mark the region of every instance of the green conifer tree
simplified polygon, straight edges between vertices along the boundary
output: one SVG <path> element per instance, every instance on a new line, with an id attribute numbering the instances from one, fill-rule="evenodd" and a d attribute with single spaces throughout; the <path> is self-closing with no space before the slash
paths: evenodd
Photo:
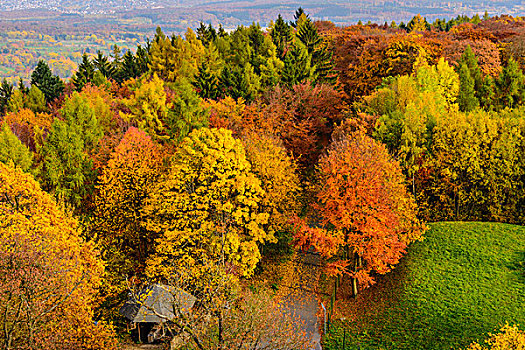
<path id="1" fill-rule="evenodd" d="M 44 144 L 39 151 L 42 158 L 42 163 L 40 171 L 40 178 L 43 188 L 54 196 L 58 200 L 78 208 L 87 194 L 92 193 L 93 182 L 92 163 L 90 159 L 84 151 L 84 144 L 76 129 L 62 120 L 56 119 L 51 126 L 50 132 Z"/>
<path id="2" fill-rule="evenodd" d="M 311 63 L 314 68 L 314 79 L 316 83 L 334 83 L 336 80 L 336 76 L 333 72 L 335 65 L 332 59 L 333 54 L 321 37 L 318 33 L 317 29 L 311 20 L 306 18 L 299 23 L 296 36 L 306 48 L 311 58 Z"/>
<path id="3" fill-rule="evenodd" d="M 97 56 L 94 58 L 93 63 L 94 68 L 100 72 L 103 76 L 109 79 L 115 79 L 116 72 L 116 68 L 112 65 L 107 56 L 105 56 L 99 49 L 97 52 Z"/>
<path id="4" fill-rule="evenodd" d="M 98 142 L 103 136 L 103 130 L 98 120 L 94 110 L 90 105 L 85 95 L 75 92 L 70 98 L 66 99 L 62 108 L 60 111 L 61 116 L 71 129 L 72 129 L 81 137 L 83 145 L 85 151 L 89 153 L 97 146 Z"/>
<path id="5" fill-rule="evenodd" d="M 458 100 L 459 107 L 461 111 L 469 112 L 478 107 L 479 107 L 479 101 L 476 95 L 475 86 L 475 82 L 471 75 L 470 76 L 470 71 L 466 64 L 462 63 L 458 72 L 460 80 L 460 84 Z"/>
<path id="6" fill-rule="evenodd" d="M 89 83 L 93 81 L 94 76 L 95 72 L 95 67 L 85 52 L 82 57 L 82 62 L 78 65 L 78 70 L 72 78 L 72 81 L 77 91 L 81 91 L 84 86 Z"/>
<path id="7" fill-rule="evenodd" d="M 488 74 L 484 79 L 480 90 L 479 97 L 480 103 L 483 109 L 489 111 L 494 109 L 496 101 L 495 90 L 495 83 L 493 78 Z"/>
<path id="8" fill-rule="evenodd" d="M 496 93 L 498 100 L 499 107 L 503 108 L 507 106 L 512 108 L 515 107 L 524 100 L 524 76 L 516 61 L 511 57 L 506 65 L 501 72 L 496 82 Z"/>
<path id="9" fill-rule="evenodd" d="M 474 88 L 476 92 L 480 90 L 483 82 L 483 75 L 478 63 L 478 60 L 473 51 L 470 45 L 468 45 L 458 62 L 458 68 L 463 64 L 465 64 L 469 71 L 470 75 L 474 81 Z"/>
<path id="10" fill-rule="evenodd" d="M 270 32 L 270 35 L 275 46 L 277 50 L 277 55 L 280 59 L 284 59 L 286 53 L 289 46 L 292 41 L 293 37 L 292 29 L 288 23 L 286 23 L 280 14 L 279 14 L 277 19 L 273 27 Z"/>
<path id="11" fill-rule="evenodd" d="M 167 132 L 172 140 L 180 141 L 195 129 L 207 126 L 208 122 L 208 111 L 201 107 L 201 100 L 194 90 L 192 85 L 184 78 L 179 80 L 174 84 L 175 96 L 172 109 L 169 111 L 167 121 L 166 119 Z"/>
<path id="12" fill-rule="evenodd" d="M 222 97 L 227 96 L 237 99 L 240 97 L 247 99 L 248 85 L 244 77 L 244 74 L 242 68 L 238 66 L 226 66 L 222 71 L 219 80 L 219 91 L 221 91 Z"/>
<path id="13" fill-rule="evenodd" d="M 311 67 L 310 58 L 306 49 L 301 43 L 294 43 L 291 50 L 287 52 L 284 62 L 284 67 L 282 72 L 281 81 L 286 85 L 290 87 L 296 84 L 300 83 L 313 76 Z"/>
<path id="14" fill-rule="evenodd" d="M 46 62 L 41 60 L 37 65 L 31 76 L 31 84 L 37 87 L 44 93 L 47 104 L 53 101 L 61 96 L 65 88 L 64 84 L 61 79 L 57 75 L 53 75 L 49 67 Z"/>
<path id="15" fill-rule="evenodd" d="M 195 77 L 193 84 L 197 90 L 199 96 L 205 99 L 216 99 L 218 95 L 219 91 L 219 80 L 217 76 L 210 71 L 206 62 L 204 62 L 199 68 L 198 74 Z"/>
<path id="16" fill-rule="evenodd" d="M 0 115 L 5 113 L 7 109 L 9 101 L 14 90 L 14 86 L 6 81 L 5 77 L 0 85 Z"/>
<path id="17" fill-rule="evenodd" d="M 36 86 L 32 86 L 29 90 L 25 100 L 25 106 L 30 109 L 35 113 L 39 113 L 47 111 L 47 107 L 44 93 Z"/>

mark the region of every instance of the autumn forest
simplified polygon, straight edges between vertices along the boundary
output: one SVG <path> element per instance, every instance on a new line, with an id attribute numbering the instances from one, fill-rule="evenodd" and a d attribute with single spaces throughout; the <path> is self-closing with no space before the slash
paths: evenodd
<path id="1" fill-rule="evenodd" d="M 522 349 L 525 345 L 525 279 L 525 17 L 477 15 L 429 22 L 419 14 L 406 23 L 361 23 L 345 26 L 313 19 L 300 7 L 289 22 L 279 16 L 264 30 L 258 23 L 230 30 L 204 23 L 180 36 L 158 31 L 133 51 L 114 46 L 111 54 L 86 52 L 69 80 L 53 71 L 44 59 L 15 83 L 4 79 L 0 86 L 0 341 L 1 349 L 131 349 L 150 341 L 161 349 L 467 349 Z M 307 307 L 284 297 L 283 290 L 314 290 L 313 315 L 309 320 L 296 315 Z M 310 279 L 300 286 L 291 271 Z"/>

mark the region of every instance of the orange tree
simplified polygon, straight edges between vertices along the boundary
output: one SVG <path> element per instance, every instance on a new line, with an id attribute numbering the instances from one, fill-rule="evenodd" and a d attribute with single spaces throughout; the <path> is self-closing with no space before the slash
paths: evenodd
<path id="1" fill-rule="evenodd" d="M 372 271 L 382 274 L 389 272 L 393 265 L 397 264 L 408 244 L 413 241 L 420 239 L 425 227 L 416 217 L 417 208 L 414 200 L 407 192 L 399 163 L 390 157 L 385 146 L 360 132 L 356 132 L 333 142 L 327 154 L 321 158 L 318 166 L 319 188 L 315 206 L 325 227 L 333 230 L 333 235 L 341 237 L 339 253 L 330 265 L 332 273 L 349 275 L 352 279 L 353 294 L 357 295 L 358 283 L 365 287 L 373 283 Z"/>
<path id="2" fill-rule="evenodd" d="M 0 325 L 2 329 L 0 336 L 0 348 L 9 349 L 115 349 L 115 343 L 111 336 L 110 329 L 102 324 L 97 325 L 93 324 L 93 307 L 96 291 L 101 282 L 101 276 L 104 268 L 91 243 L 85 242 L 80 237 L 77 221 L 59 208 L 50 195 L 44 192 L 33 178 L 11 164 L 7 165 L 0 163 Z"/>
<path id="3" fill-rule="evenodd" d="M 124 281 L 125 276 L 141 276 L 144 270 L 145 261 L 153 249 L 154 241 L 154 236 L 144 230 L 140 223 L 143 217 L 142 210 L 150 192 L 156 183 L 163 169 L 163 158 L 161 147 L 156 143 L 144 132 L 132 127 L 128 130 L 119 144 L 111 155 L 109 161 L 99 177 L 94 200 L 94 212 L 92 224 L 92 230 L 102 250 L 104 258 L 107 264 L 106 281 L 101 291 L 106 303 L 106 307 L 112 311 L 116 311 L 117 303 L 121 301 L 119 297 L 124 295 L 126 288 Z"/>

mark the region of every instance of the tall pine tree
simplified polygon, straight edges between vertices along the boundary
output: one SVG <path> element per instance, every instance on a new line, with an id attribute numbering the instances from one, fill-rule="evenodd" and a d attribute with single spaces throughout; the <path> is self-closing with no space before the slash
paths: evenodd
<path id="1" fill-rule="evenodd" d="M 46 99 L 46 102 L 49 103 L 60 97 L 64 90 L 65 86 L 61 79 L 57 76 L 53 75 L 48 65 L 45 61 L 40 60 L 31 75 L 31 85 L 37 86 L 44 94 Z"/>
<path id="2" fill-rule="evenodd" d="M 459 107 L 461 111 L 469 112 L 479 106 L 479 101 L 476 96 L 475 85 L 475 81 L 472 77 L 469 69 L 465 63 L 461 63 L 459 71 L 460 84 L 458 100 Z"/>

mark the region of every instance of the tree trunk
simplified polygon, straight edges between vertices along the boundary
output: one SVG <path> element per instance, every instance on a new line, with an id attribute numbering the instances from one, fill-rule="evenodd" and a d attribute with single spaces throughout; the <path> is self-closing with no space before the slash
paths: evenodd
<path id="1" fill-rule="evenodd" d="M 357 273 L 362 266 L 362 259 L 359 253 L 355 253 L 354 258 L 355 263 L 354 268 L 354 273 Z M 358 283 L 357 278 L 353 277 L 352 280 L 352 287 L 353 297 L 356 297 L 358 293 Z"/>
<path id="2" fill-rule="evenodd" d="M 219 341 L 218 348 L 220 350 L 224 349 L 223 348 L 224 341 L 223 336 L 223 325 L 222 314 L 222 310 L 219 310 L 218 315 L 218 343 Z"/>
<path id="3" fill-rule="evenodd" d="M 358 285 L 357 278 L 353 277 L 352 280 L 352 291 L 354 299 L 356 296 L 357 298 L 358 290 Z"/>

